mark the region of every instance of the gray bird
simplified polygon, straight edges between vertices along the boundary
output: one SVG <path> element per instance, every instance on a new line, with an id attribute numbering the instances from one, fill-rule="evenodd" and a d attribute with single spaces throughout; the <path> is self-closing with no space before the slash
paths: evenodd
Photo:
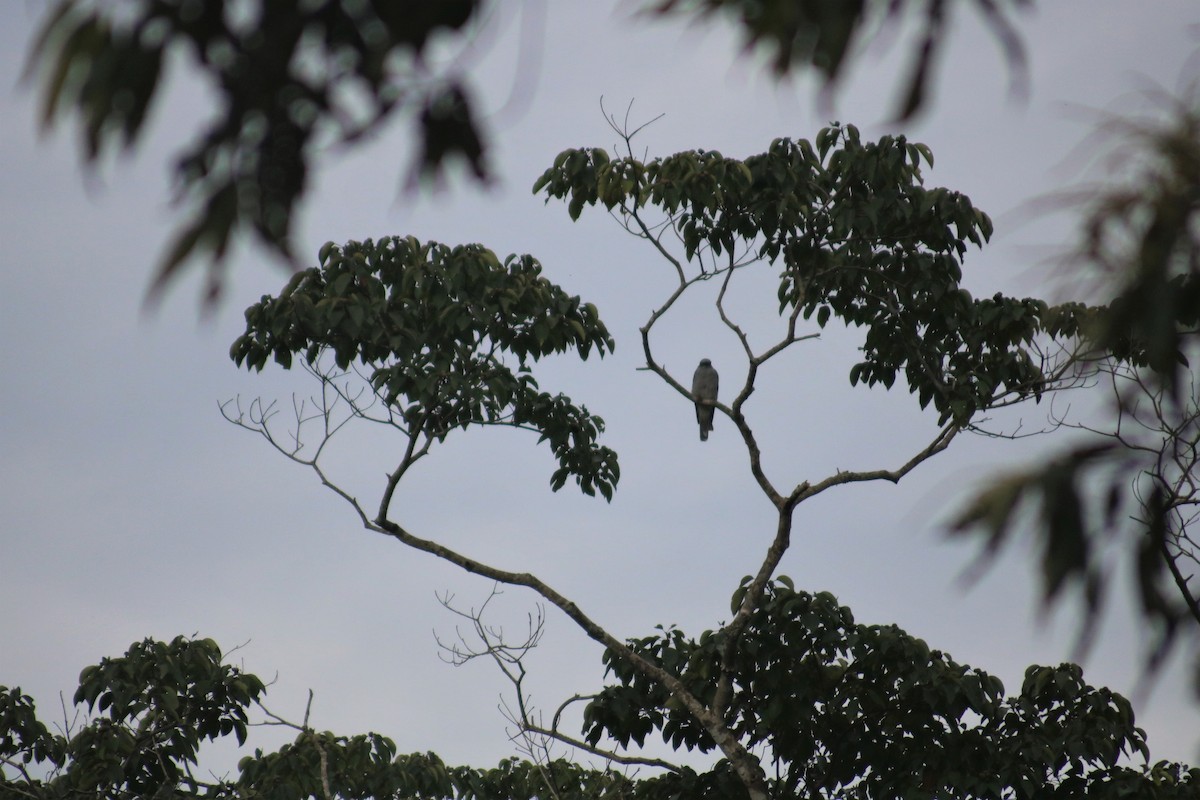
<path id="1" fill-rule="evenodd" d="M 713 368 L 710 359 L 705 358 L 701 360 L 694 374 L 692 388 L 692 393 L 695 400 L 697 420 L 699 424 L 701 441 L 707 441 L 709 434 L 712 430 L 715 411 L 714 404 L 717 400 L 719 379 L 717 371 Z"/>

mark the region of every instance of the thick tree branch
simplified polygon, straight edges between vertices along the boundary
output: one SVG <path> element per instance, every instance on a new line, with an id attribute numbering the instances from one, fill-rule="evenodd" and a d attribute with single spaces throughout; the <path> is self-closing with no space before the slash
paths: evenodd
<path id="1" fill-rule="evenodd" d="M 741 634 L 761 600 L 766 587 L 790 544 L 795 503 L 790 503 L 779 510 L 776 533 L 758 570 L 748 586 L 738 610 L 730 621 L 718 634 L 723 637 L 721 653 L 721 673 L 712 705 L 712 713 L 723 720 L 732 694 L 732 676 L 735 666 L 734 662 Z"/>
<path id="2" fill-rule="evenodd" d="M 721 654 L 721 674 L 711 707 L 714 714 L 723 719 L 732 696 L 732 677 L 740 635 L 760 602 L 766 587 L 790 545 L 794 510 L 799 503 L 835 485 L 873 480 L 887 480 L 895 483 L 922 462 L 945 449 L 960 429 L 953 424 L 944 427 L 928 445 L 897 469 L 860 472 L 840 472 L 814 485 L 805 482 L 798 485 L 787 498 L 769 495 L 779 510 L 776 533 L 757 572 L 749 584 L 735 615 L 720 633 L 723 639 Z M 753 466 L 757 466 L 759 453 L 747 426 L 745 435 Z M 740 413 L 734 422 L 742 419 Z M 745 426 L 742 420 L 739 429 Z"/>
<path id="3" fill-rule="evenodd" d="M 391 537 L 411 548 L 428 553 L 473 574 L 480 575 L 503 584 L 529 588 L 561 611 L 591 638 L 613 652 L 644 675 L 665 687 L 700 723 L 735 769 L 754 800 L 767 800 L 765 773 L 758 761 L 726 726 L 721 718 L 707 708 L 671 673 L 642 657 L 591 619 L 572 601 L 532 574 L 502 570 L 459 553 L 434 541 L 415 536 L 393 521 L 380 516 L 366 527 L 371 530 Z"/>
<path id="4" fill-rule="evenodd" d="M 418 460 L 429 452 L 434 440 L 433 435 L 425 434 L 423 443 L 418 450 L 417 443 L 425 424 L 425 419 L 423 418 L 412 426 L 407 437 L 407 443 L 405 453 L 396 468 L 388 476 L 386 485 L 380 503 L 377 517 L 385 517 L 389 512 L 391 503 L 396 489 L 401 479 L 410 467 Z"/>

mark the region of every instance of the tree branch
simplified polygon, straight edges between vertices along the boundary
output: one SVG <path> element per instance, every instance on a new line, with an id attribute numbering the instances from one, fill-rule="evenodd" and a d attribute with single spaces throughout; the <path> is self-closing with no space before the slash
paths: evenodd
<path id="1" fill-rule="evenodd" d="M 721 674 L 712 704 L 712 713 L 723 719 L 732 696 L 732 676 L 735 666 L 734 662 L 740 637 L 752 614 L 761 601 L 765 588 L 790 545 L 795 503 L 791 503 L 779 509 L 776 533 L 756 574 L 749 585 L 733 618 L 718 634 L 723 637 L 721 653 Z"/>
<path id="2" fill-rule="evenodd" d="M 767 800 L 765 774 L 759 762 L 724 724 L 723 720 L 707 708 L 671 673 L 642 657 L 591 619 L 572 601 L 532 574 L 502 570 L 471 558 L 433 541 L 415 536 L 396 523 L 383 517 L 378 517 L 366 528 L 393 538 L 414 549 L 431 554 L 468 572 L 486 577 L 499 583 L 529 588 L 560 610 L 591 638 L 612 651 L 644 675 L 665 687 L 693 716 L 704 728 L 736 770 L 754 800 Z"/>
<path id="3" fill-rule="evenodd" d="M 839 472 L 811 486 L 808 482 L 800 483 L 788 498 L 795 505 L 834 486 L 857 482 L 880 480 L 896 483 L 917 466 L 932 456 L 945 450 L 961 429 L 956 423 L 950 423 L 943 427 L 928 445 L 898 468 L 891 470 L 853 471 Z"/>
<path id="4" fill-rule="evenodd" d="M 684 769 L 676 764 L 652 757 L 625 755 L 591 745 L 582 740 L 563 733 L 555 729 L 546 729 L 527 721 L 521 723 L 523 729 L 530 733 L 548 737 L 579 750 L 615 763 L 630 766 L 644 766 L 658 768 L 675 773 L 681 773 Z"/>

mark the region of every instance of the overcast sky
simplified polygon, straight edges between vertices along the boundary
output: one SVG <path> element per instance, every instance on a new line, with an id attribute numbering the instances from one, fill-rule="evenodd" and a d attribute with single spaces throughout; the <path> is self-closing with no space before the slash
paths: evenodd
<path id="1" fill-rule="evenodd" d="M 169 204 L 170 155 L 196 132 L 214 98 L 202 82 L 175 71 L 138 151 L 85 175 L 71 127 L 39 138 L 34 94 L 16 84 L 41 3 L 4 3 L 0 16 L 0 337 L 5 343 L 0 381 L 0 684 L 23 686 L 54 719 L 59 691 L 73 692 L 79 670 L 145 636 L 210 635 L 265 679 L 279 675 L 267 698 L 278 713 L 299 719 L 308 689 L 315 690 L 313 724 L 346 735 L 375 729 L 394 738 L 401 750 L 435 750 L 450 762 L 486 765 L 512 753 L 496 703 L 507 687 L 493 668 L 480 662 L 457 670 L 440 662 L 433 632 L 453 639 L 455 618 L 439 606 L 434 592 L 450 591 L 467 607 L 484 601 L 491 585 L 362 530 L 346 505 L 260 439 L 223 421 L 217 403 L 236 396 L 290 399 L 312 389 L 302 374 L 239 372 L 226 356 L 246 306 L 287 280 L 279 265 L 249 246 L 238 250 L 223 304 L 211 319 L 200 320 L 198 275 L 178 282 L 154 314 L 142 309 L 145 287 L 176 216 Z M 1174 89 L 1186 69 L 1197 75 L 1195 0 L 1133 4 L 1103 0 L 1060 0 L 1021 19 L 1030 65 L 1029 94 L 1015 98 L 1001 49 L 974 19 L 961 18 L 937 72 L 932 112 L 902 129 L 887 123 L 904 59 L 904 38 L 866 53 L 830 108 L 821 107 L 808 80 L 778 86 L 724 26 L 635 20 L 624 3 L 525 3 L 545 28 L 504 17 L 472 74 L 490 129 L 498 183 L 486 191 L 461 181 L 438 195 L 414 197 L 399 191 L 409 159 L 407 128 L 399 126 L 366 148 L 323 158 L 299 227 L 301 250 L 313 259 L 322 242 L 404 235 L 536 255 L 553 281 L 597 304 L 619 346 L 610 359 L 545 364 L 542 387 L 567 393 L 609 421 L 606 442 L 621 454 L 622 480 L 613 503 L 548 489 L 553 457 L 527 433 L 493 430 L 454 436 L 406 480 L 392 508 L 407 528 L 505 568 L 534 571 L 619 637 L 648 635 L 661 622 L 696 634 L 727 619 L 729 597 L 741 576 L 755 570 L 774 531 L 772 508 L 753 485 L 728 419 L 701 445 L 688 402 L 638 367 L 637 329 L 672 280 L 668 265 L 598 211 L 572 224 L 563 206 L 530 195 L 532 182 L 562 148 L 615 144 L 599 110 L 632 108 L 635 123 L 663 114 L 636 142 L 654 156 L 700 147 L 740 158 L 764 151 L 775 136 L 812 138 L 831 118 L 857 124 L 868 137 L 899 130 L 930 145 L 937 161 L 925 182 L 965 192 L 997 222 L 992 245 L 967 255 L 967 284 L 976 295 L 1001 291 L 1062 297 L 1071 283 L 1052 259 L 1075 239 L 1073 214 L 1031 212 L 1031 201 L 1104 174 L 1081 171 L 1097 110 L 1136 111 L 1147 87 Z M 972 586 L 961 579 L 977 548 L 945 539 L 945 521 L 981 480 L 1063 444 L 1055 437 L 1009 442 L 967 437 L 900 483 L 842 487 L 798 508 L 793 546 L 780 568 L 807 591 L 831 590 L 864 623 L 896 623 L 957 659 L 997 674 L 1014 693 L 1026 665 L 1071 659 L 1075 612 L 1040 619 L 1030 553 L 1014 549 Z M 937 422 L 904 393 L 848 388 L 854 341 L 831 331 L 768 369 L 750 409 L 771 476 L 784 487 L 846 469 L 895 468 L 933 437 Z M 545 642 L 529 661 L 534 699 L 545 708 L 600 685 L 600 650 L 557 613 L 548 613 Z M 663 326 L 659 358 L 685 382 L 699 357 L 710 357 L 730 387 L 744 369 L 735 342 L 699 297 Z M 1136 707 L 1154 756 L 1195 760 L 1200 718 L 1177 665 Z M 1139 634 L 1122 589 L 1084 669 L 1089 682 L 1132 694 L 1138 683 Z M 350 432 L 330 452 L 330 473 L 372 508 L 401 443 L 370 429 Z M 777 323 L 770 286 L 761 298 L 739 296 L 748 325 L 765 332 Z M 495 619 L 518 629 L 537 598 L 508 589 Z M 1045 408 L 1024 410 L 1028 427 L 1042 424 Z M 533 65 L 518 66 L 519 51 L 538 53 Z"/>

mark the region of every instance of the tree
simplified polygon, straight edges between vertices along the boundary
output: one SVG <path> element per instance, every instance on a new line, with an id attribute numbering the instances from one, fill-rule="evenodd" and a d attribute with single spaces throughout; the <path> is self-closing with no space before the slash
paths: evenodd
<path id="1" fill-rule="evenodd" d="M 601 202 L 659 249 L 667 230 L 679 236 L 684 255 L 662 253 L 679 273 L 679 293 L 710 278 L 729 282 L 749 255 L 781 264 L 779 302 L 788 319 L 785 333 L 771 348 L 755 350 L 719 302 L 717 310 L 744 343 L 750 376 L 731 405 L 722 408 L 746 443 L 755 479 L 781 515 L 775 553 L 790 545 L 791 512 L 802 500 L 846 482 L 899 479 L 974 425 L 979 413 L 1076 385 L 1081 344 L 1076 340 L 1087 322 L 1120 316 L 1082 307 L 1051 308 L 1037 300 L 997 297 L 984 302 L 959 294 L 955 274 L 968 241 L 986 238 L 989 223 L 977 213 L 973 222 L 958 195 L 917 191 L 906 174 L 893 186 L 870 175 L 898 151 L 901 166 L 920 166 L 906 141 L 851 148 L 857 133 L 847 128 L 824 147 L 820 137 L 807 148 L 782 142 L 777 162 L 808 168 L 818 179 L 823 171 L 845 181 L 810 181 L 826 194 L 800 198 L 817 214 L 814 224 L 786 191 L 771 195 L 769 175 L 742 161 L 750 177 L 739 187 L 736 165 L 712 154 L 696 153 L 643 165 L 631 156 L 610 161 L 606 152 L 592 150 L 568 152 L 540 184 L 551 195 L 570 199 L 572 214 Z M 410 373 L 398 362 L 376 371 L 376 362 L 426 351 L 405 338 L 404 325 L 364 351 L 346 325 L 380 321 L 369 312 L 396 287 L 368 270 L 347 279 L 341 289 L 318 273 L 300 278 L 294 290 L 314 303 L 310 319 L 301 300 L 294 310 L 264 300 L 258 310 L 280 328 L 257 330 L 263 340 L 246 346 L 244 359 L 261 367 L 267 353 L 280 357 L 299 341 L 324 389 L 351 406 L 351 419 L 369 410 L 350 401 L 378 399 L 379 421 L 398 427 L 411 445 L 388 485 L 393 488 L 413 462 L 457 428 L 477 423 L 526 425 L 550 440 L 560 464 L 551 481 L 560 487 L 571 477 L 585 490 L 610 492 L 619 475 L 615 460 L 597 442 L 603 423 L 564 397 L 545 394 L 523 377 L 540 356 L 570 347 L 586 354 L 580 340 L 605 338 L 597 321 L 563 314 L 531 319 L 529 334 L 537 346 L 501 341 L 482 323 L 506 317 L 504 292 L 485 296 L 480 315 L 466 320 L 450 356 L 430 351 L 425 373 Z M 852 367 L 851 380 L 891 385 L 900 372 L 922 406 L 932 403 L 944 428 L 929 446 L 895 469 L 840 473 L 816 484 L 781 484 L 758 463 L 755 433 L 744 410 L 758 370 L 776 355 L 806 337 L 798 328 L 815 314 L 818 328 L 834 317 L 866 329 L 864 359 Z M 715 708 L 725 709 L 736 684 L 733 659 L 751 611 L 767 596 L 774 567 L 769 550 L 723 637 Z M 440 293 L 460 298 L 438 282 L 462 277 L 441 269 L 463 250 L 409 242 L 427 262 L 404 262 L 400 272 L 430 275 L 438 290 L 429 297 L 400 286 L 400 296 L 417 299 L 423 313 L 437 308 L 436 321 L 460 315 L 461 301 L 433 305 Z M 725 721 L 684 702 L 689 687 L 647 667 L 640 674 L 657 678 L 720 746 L 742 783 L 761 793 L 749 755 L 721 735 Z M 1079 550 L 1052 546 L 1047 581 L 1053 592 L 1070 576 Z M 538 320 L 551 330 L 559 318 L 579 323 L 585 330 L 559 347 L 538 340 Z M 385 526 L 391 489 L 385 489 L 380 515 L 361 518 L 406 542 L 438 554 L 437 544 Z M 642 330 L 648 366 L 685 397 L 688 391 L 652 358 L 649 331 L 675 300 L 670 297 Z M 880 224 L 872 196 L 885 197 L 914 214 L 902 224 Z M 353 395 L 336 371 L 353 365 L 367 371 L 372 393 Z M 353 243 L 322 256 L 322 264 L 349 251 L 375 252 L 380 273 L 392 256 L 372 243 Z M 1116 365 L 1139 364 L 1138 353 L 1150 352 L 1144 340 L 1125 352 L 1110 341 Z M 455 553 L 440 552 L 466 568 L 483 572 L 483 566 Z M 649 205 L 665 214 L 664 226 L 644 219 Z M 506 282 L 528 258 L 508 260 Z M 495 353 L 506 353 L 519 362 L 514 374 Z M 268 419 L 251 411 L 250 424 L 264 429 Z M 523 573 L 516 581 L 553 592 Z M 1062 531 L 1083 531 L 1083 526 L 1068 518 Z M 841 174 L 843 160 L 863 171 Z M 912 225 L 927 234 L 909 242 Z M 620 649 L 620 662 L 641 663 Z M 383 249 L 400 249 L 400 240 L 387 240 Z M 326 346 L 334 366 L 319 362 Z M 365 297 L 346 290 L 361 282 Z M 330 408 L 320 408 L 317 419 L 328 420 Z M 339 364 L 338 343 L 350 353 Z M 831 147 L 840 163 L 824 160 Z M 440 264 L 427 253 L 444 253 Z M 537 292 L 558 296 L 551 286 Z"/>
<path id="2" fill-rule="evenodd" d="M 999 679 L 956 662 L 893 626 L 862 626 L 831 595 L 798 592 L 783 578 L 771 584 L 748 626 L 735 668 L 738 686 L 729 708 L 732 730 L 773 761 L 775 776 L 766 780 L 772 797 L 1152 797 L 1169 800 L 1195 797 L 1200 770 L 1164 762 L 1136 769 L 1117 763 L 1125 755 L 1149 753 L 1124 697 L 1086 685 L 1077 666 L 1029 667 L 1019 693 L 1006 698 Z M 507 759 L 492 769 L 448 766 L 433 753 L 398 754 L 394 742 L 376 733 L 343 736 L 311 727 L 307 709 L 302 723 L 289 722 L 263 705 L 267 689 L 259 677 L 226 663 L 215 641 L 178 637 L 168 643 L 148 639 L 133 644 L 125 655 L 84 669 L 74 696 L 75 720 L 55 734 L 38 718 L 32 697 L 0 686 L 0 798 L 133 797 L 320 798 L 588 798 L 740 797 L 746 789 L 725 761 L 704 772 L 648 758 L 614 758 L 662 768 L 657 775 L 632 777 L 613 766 L 589 769 L 566 760 Z M 671 704 L 669 694 L 611 651 L 605 654 L 616 681 L 586 701 L 583 750 L 593 752 L 606 736 L 625 746 L 656 733 L 676 749 L 711 751 L 715 744 L 684 708 Z M 694 640 L 670 628 L 630 644 L 639 656 L 677 676 L 698 697 L 718 692 L 724 654 L 711 631 Z M 207 775 L 198 768 L 203 745 L 232 736 L 244 746 L 253 724 L 294 728 L 296 739 L 271 753 L 258 749 L 239 760 L 237 778 Z"/>
<path id="3" fill-rule="evenodd" d="M 797 593 L 775 573 L 792 540 L 794 512 L 801 503 L 841 485 L 870 481 L 898 482 L 993 410 L 1088 385 L 1093 361 L 1082 333 L 1105 309 L 1002 296 L 976 299 L 960 287 L 963 258 L 991 235 L 991 220 L 961 193 L 925 185 L 921 166 L 933 163 L 929 148 L 892 135 L 867 143 L 852 125 L 823 129 L 813 141 L 777 139 L 765 153 L 740 160 L 699 150 L 643 162 L 634 156 L 631 133 L 613 121 L 626 149 L 615 157 L 598 148 L 564 151 L 534 184 L 534 192 L 565 201 L 572 219 L 601 204 L 666 264 L 676 283 L 640 330 L 645 366 L 690 404 L 696 398 L 654 355 L 654 329 L 685 293 L 718 282 L 714 312 L 741 343 L 747 369 L 732 399 L 715 405 L 741 436 L 755 482 L 777 513 L 775 538 L 735 594 L 731 620 L 691 642 L 678 631 L 622 643 L 563 593 L 530 573 L 504 571 L 407 530 L 391 508 L 395 488 L 414 465 L 448 436 L 475 426 L 503 425 L 532 430 L 551 445 L 559 465 L 550 478 L 556 491 L 572 478 L 585 493 L 610 496 L 619 478 L 616 455 L 598 443 L 604 422 L 563 396 L 542 393 L 532 374 L 534 362 L 553 352 L 604 353 L 613 343 L 594 308 L 546 281 L 530 255 L 500 259 L 480 245 L 450 246 L 398 237 L 322 247 L 319 266 L 297 274 L 277 297 L 267 296 L 246 311 L 246 331 L 230 348 L 235 362 L 260 371 L 268 362 L 301 366 L 319 385 L 314 409 L 301 411 L 286 435 L 279 430 L 272 403 L 226 404 L 229 419 L 261 434 L 349 503 L 365 528 L 500 583 L 530 588 L 604 647 L 606 664 L 621 683 L 589 700 L 583 740 L 537 722 L 522 699 L 520 658 L 537 634 L 515 645 L 496 639 L 475 614 L 482 649 L 458 651 L 463 658 L 491 655 L 513 679 L 519 698 L 512 718 L 524 735 L 549 737 L 621 763 L 631 760 L 623 751 L 656 730 L 676 749 L 719 750 L 722 760 L 691 789 L 761 797 L 800 792 L 889 796 L 944 786 L 948 796 L 1032 796 L 1048 784 L 1076 787 L 1087 796 L 1101 796 L 1115 784 L 1109 771 L 1134 739 L 1082 744 L 1076 739 L 1099 721 L 1067 727 L 1042 773 L 1016 759 L 997 685 L 985 679 L 933 717 L 956 720 L 943 725 L 901 716 L 885 734 L 878 715 L 909 700 L 884 694 L 871 706 L 852 706 L 858 722 L 810 717 L 847 706 L 848 696 L 800 698 L 791 686 L 810 650 L 774 654 L 765 642 L 793 643 L 804 637 L 785 628 L 814 604 L 823 610 L 832 600 Z M 783 352 L 813 338 L 833 320 L 863 331 L 862 358 L 847 371 L 850 384 L 894 386 L 899 376 L 919 405 L 936 413 L 939 429 L 930 441 L 897 467 L 836 472 L 821 480 L 789 483 L 764 468 L 749 399 Z M 876 681 L 899 690 L 932 677 L 891 677 L 892 658 L 964 680 L 962 669 L 904 636 L 850 629 L 818 659 L 831 691 L 859 696 Z M 360 419 L 394 429 L 401 454 L 371 511 L 327 473 L 321 459 L 327 443 L 347 424 Z M 929 735 L 929 747 L 950 748 L 939 736 L 957 735 L 968 710 L 986 721 L 966 738 L 996 736 L 987 764 L 947 776 L 922 773 L 888 748 Z M 724 303 L 730 288 L 752 271 L 775 269 L 779 338 L 757 348 Z M 1034 687 L 1078 680 L 1077 667 L 1030 673 Z M 862 669 L 875 648 L 890 655 L 859 684 L 846 677 L 847 663 Z M 692 781 L 683 765 L 633 756 L 633 763 L 649 763 Z M 833 622 L 806 620 L 819 649 Z M 776 761 L 776 778 L 768 778 L 763 759 Z M 834 754 L 847 735 L 853 752 Z M 1045 742 L 1044 732 L 1018 733 Z"/>
<path id="4" fill-rule="evenodd" d="M 247 231 L 296 269 L 300 262 L 291 243 L 292 215 L 300 208 L 317 145 L 333 141 L 352 147 L 398 117 L 414 122 L 419 154 L 409 178 L 439 179 L 446 165 L 460 160 L 483 181 L 493 172 L 487 163 L 488 134 L 477 120 L 479 104 L 466 77 L 451 58 L 449 69 L 433 69 L 425 55 L 440 39 L 465 52 L 476 46 L 474 31 L 487 23 L 484 4 L 466 0 L 426 7 L 416 3 L 196 4 L 167 0 L 100 4 L 88 0 L 62 0 L 49 15 L 30 52 L 26 77 L 42 76 L 43 121 L 48 127 L 63 115 L 77 115 L 85 160 L 93 165 L 104 152 L 134 146 L 174 54 L 183 52 L 224 98 L 223 110 L 200 140 L 182 152 L 177 169 L 181 201 L 192 210 L 160 261 L 150 294 L 154 295 L 186 264 L 209 257 L 209 301 L 220 293 L 226 252 Z M 1145 173 L 1128 186 L 1102 194 L 1087 215 L 1081 260 L 1114 276 L 1103 301 L 1114 300 L 1089 333 L 1101 353 L 1134 346 L 1143 382 L 1172 388 L 1189 383 L 1177 379 L 1177 354 L 1189 349 L 1183 340 L 1196 328 L 1196 91 L 1186 89 L 1172 103 L 1171 119 L 1162 126 L 1135 126 L 1134 137 L 1147 158 Z M 999 41 L 1017 88 L 1025 81 L 1017 15 L 1029 0 L 840 3 L 657 0 L 645 8 L 665 17 L 725 18 L 767 54 L 778 75 L 814 69 L 827 94 L 852 70 L 856 52 L 867 37 L 905 28 L 913 31 L 909 69 L 897 94 L 896 117 L 906 120 L 926 105 L 938 53 L 944 49 L 954 12 L 974 10 Z M 1063 454 L 1051 470 L 1032 468 L 1000 480 L 962 512 L 960 529 L 980 531 L 994 545 L 1009 536 L 1005 522 L 1020 506 L 1042 503 L 1046 598 L 1057 598 L 1064 579 L 1080 577 L 1090 614 L 1099 608 L 1103 571 L 1093 562 L 1094 542 L 1117 519 L 1102 508 L 1083 509 L 1088 493 L 1079 488 L 1099 481 L 1117 487 L 1111 507 L 1139 508 L 1131 488 L 1103 477 L 1132 454 L 1123 448 L 1104 448 L 1104 458 L 1094 446 Z M 1165 632 L 1152 654 L 1157 659 L 1174 640 L 1180 619 L 1197 616 L 1182 552 L 1169 549 L 1178 536 L 1154 522 L 1167 516 L 1146 507 L 1136 513 L 1149 521 L 1145 548 L 1137 536 L 1127 537 L 1134 559 L 1164 539 L 1162 551 L 1176 556 L 1140 560 L 1140 604 L 1151 622 Z M 1119 404 L 1106 430 L 1118 428 Z M 306 59 L 320 66 L 307 72 L 298 65 Z"/>

